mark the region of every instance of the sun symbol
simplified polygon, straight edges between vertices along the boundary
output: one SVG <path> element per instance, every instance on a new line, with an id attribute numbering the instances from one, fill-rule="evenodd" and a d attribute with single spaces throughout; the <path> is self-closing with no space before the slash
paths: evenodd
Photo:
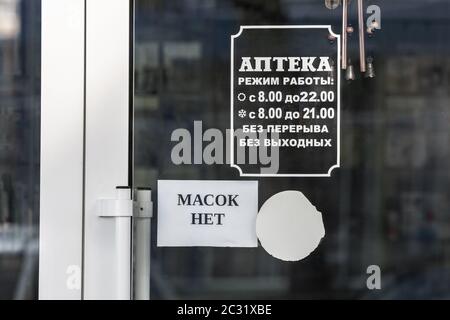
<path id="1" fill-rule="evenodd" d="M 242 109 L 238 111 L 238 116 L 241 118 L 245 118 L 246 116 L 246 111 Z"/>

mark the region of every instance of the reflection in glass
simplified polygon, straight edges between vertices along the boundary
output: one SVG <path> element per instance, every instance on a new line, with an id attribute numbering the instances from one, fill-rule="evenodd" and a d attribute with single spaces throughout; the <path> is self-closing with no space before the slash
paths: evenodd
<path id="1" fill-rule="evenodd" d="M 325 4 L 328 9 L 335 9 L 340 5 L 341 1 L 339 0 L 325 0 Z"/>
<path id="2" fill-rule="evenodd" d="M 38 266 L 39 176 L 40 76 L 40 1 L 0 0 L 0 299 L 30 299 L 37 298 Z"/>

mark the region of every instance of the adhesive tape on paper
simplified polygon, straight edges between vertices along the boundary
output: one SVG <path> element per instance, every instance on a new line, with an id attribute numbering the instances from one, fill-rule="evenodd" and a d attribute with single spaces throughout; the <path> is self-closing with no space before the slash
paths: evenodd
<path id="1" fill-rule="evenodd" d="M 256 232 L 262 246 L 267 252 L 276 258 L 286 261 L 297 261 L 305 258 L 316 249 L 325 233 L 322 215 L 300 191 L 285 191 L 274 195 L 265 202 L 261 208 L 257 217 L 256 228 Z"/>

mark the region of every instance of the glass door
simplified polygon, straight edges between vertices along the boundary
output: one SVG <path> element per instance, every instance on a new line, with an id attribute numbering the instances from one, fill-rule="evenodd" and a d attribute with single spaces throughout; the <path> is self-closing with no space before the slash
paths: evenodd
<path id="1" fill-rule="evenodd" d="M 328 177 L 244 177 L 227 163 L 226 130 L 230 128 L 230 41 L 243 25 L 330 25 L 337 34 L 342 29 L 341 10 L 328 10 L 323 1 L 259 0 L 175 0 L 171 1 L 149 0 L 44 0 L 40 1 L 0 0 L 0 298 L 83 299 L 131 299 L 139 288 L 155 299 L 364 298 L 445 298 L 449 296 L 449 248 L 450 111 L 449 106 L 450 61 L 448 1 L 392 0 L 365 0 L 366 17 L 381 7 L 380 29 L 367 37 L 368 73 L 341 74 L 341 166 Z M 322 213 L 326 234 L 318 249 L 302 261 L 288 263 L 274 258 L 262 248 L 156 247 L 158 213 L 158 179 L 185 180 L 257 180 L 259 184 L 258 209 L 274 194 L 288 190 L 301 191 Z M 151 238 L 139 237 L 140 225 L 132 223 L 134 214 L 130 188 L 140 187 L 145 196 L 151 187 L 155 214 L 151 224 Z M 201 156 L 211 141 L 210 130 L 223 138 L 223 154 L 212 161 Z M 181 160 L 173 156 L 179 131 L 192 134 L 189 153 Z M 358 40 L 347 27 L 350 70 L 358 70 Z M 253 47 L 291 46 L 290 37 L 274 37 L 264 41 L 256 39 Z M 366 282 L 374 267 L 381 272 L 381 290 L 371 290 Z M 319 162 L 315 157 L 286 157 L 291 168 Z M 141 277 L 139 261 L 142 255 L 150 254 L 151 278 Z M 329 48 L 330 37 L 313 37 L 318 47 Z M 357 25 L 356 15 L 348 15 L 350 26 Z M 356 12 L 357 1 L 349 3 L 349 12 Z"/>
<path id="2" fill-rule="evenodd" d="M 259 178 L 259 207 L 273 194 L 286 190 L 298 190 L 305 194 L 323 215 L 326 234 L 318 250 L 301 262 L 289 263 L 275 259 L 261 247 L 253 249 L 225 248 L 160 248 L 156 246 L 156 223 L 153 224 L 152 250 L 151 295 L 154 299 L 182 298 L 235 299 L 278 298 L 444 298 L 450 295 L 450 286 L 438 279 L 449 279 L 448 257 L 449 185 L 450 162 L 449 99 L 449 45 L 446 39 L 450 26 L 446 13 L 450 7 L 447 0 L 424 4 L 421 0 L 399 1 L 364 1 L 367 7 L 381 7 L 382 29 L 367 39 L 367 53 L 373 56 L 376 78 L 366 78 L 358 72 L 356 81 L 342 81 L 341 168 L 335 170 L 329 178 Z M 135 81 L 135 112 L 134 179 L 136 184 L 156 188 L 157 179 L 192 180 L 243 180 L 238 171 L 226 164 L 194 162 L 194 148 L 205 148 L 211 140 L 194 140 L 191 145 L 190 163 L 178 164 L 171 156 L 177 142 L 172 134 L 180 129 L 192 133 L 197 129 L 202 134 L 209 129 L 217 129 L 224 134 L 230 123 L 230 37 L 238 32 L 240 25 L 331 25 L 338 34 L 342 28 L 341 10 L 329 11 L 322 1 L 213 1 L 209 0 L 187 1 L 136 0 Z M 378 266 L 382 273 L 382 290 L 369 290 L 366 283 L 371 266 Z M 358 64 L 357 38 L 356 34 L 349 37 L 348 55 Z M 285 38 L 252 45 L 264 47 L 291 41 Z M 290 157 L 293 166 L 318 159 Z M 328 46 L 328 38 L 316 38 L 317 45 Z M 356 15 L 349 15 L 349 24 L 357 25 Z M 356 12 L 356 0 L 349 5 L 349 12 Z"/>

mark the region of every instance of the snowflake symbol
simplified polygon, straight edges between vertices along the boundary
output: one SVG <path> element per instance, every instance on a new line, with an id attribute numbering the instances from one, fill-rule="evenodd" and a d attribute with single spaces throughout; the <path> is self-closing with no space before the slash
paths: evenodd
<path id="1" fill-rule="evenodd" d="M 246 116 L 246 111 L 242 109 L 238 111 L 238 116 L 241 118 L 245 118 Z"/>

